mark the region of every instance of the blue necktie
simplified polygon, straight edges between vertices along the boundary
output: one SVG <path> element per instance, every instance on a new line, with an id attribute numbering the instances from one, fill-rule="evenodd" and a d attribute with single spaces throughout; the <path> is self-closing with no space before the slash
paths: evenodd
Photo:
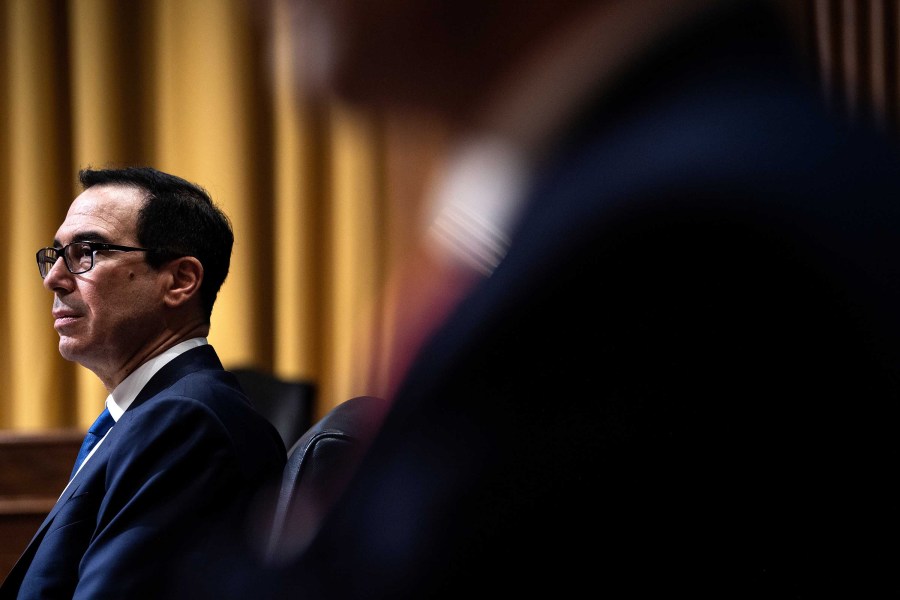
<path id="1" fill-rule="evenodd" d="M 106 407 L 89 429 L 79 450 L 70 478 L 74 477 L 79 467 L 85 459 L 91 450 L 115 423 L 114 420 Z"/>

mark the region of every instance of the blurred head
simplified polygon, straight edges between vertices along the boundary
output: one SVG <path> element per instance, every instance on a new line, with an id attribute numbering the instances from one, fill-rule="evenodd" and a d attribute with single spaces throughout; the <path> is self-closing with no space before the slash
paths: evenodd
<path id="1" fill-rule="evenodd" d="M 348 100 L 368 107 L 433 112 L 452 120 L 472 120 L 497 81 L 507 75 L 521 57 L 539 46 L 544 35 L 577 13 L 576 9 L 597 5 L 596 0 L 565 0 L 538 2 L 511 0 L 284 0 L 289 3 L 300 84 L 305 92 L 315 94 L 329 90 Z"/>
<path id="2" fill-rule="evenodd" d="M 110 388 L 147 359 L 184 339 L 208 333 L 211 311 L 218 292 L 228 272 L 233 241 L 230 223 L 202 188 L 177 177 L 147 167 L 103 170 L 82 170 L 79 175 L 84 191 L 73 201 L 51 247 L 37 252 L 45 287 L 54 293 L 53 314 L 55 328 L 60 337 L 59 348 L 64 358 L 75 361 L 95 372 Z"/>

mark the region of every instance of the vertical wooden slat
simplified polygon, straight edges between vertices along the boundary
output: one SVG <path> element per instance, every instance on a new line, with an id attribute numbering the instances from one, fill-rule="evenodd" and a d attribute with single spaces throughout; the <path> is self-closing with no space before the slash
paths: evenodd
<path id="1" fill-rule="evenodd" d="M 841 53 L 841 61 L 840 65 L 843 77 L 843 96 L 845 103 L 845 110 L 852 120 L 859 118 L 861 110 L 860 103 L 861 77 L 859 49 L 859 14 L 860 4 L 858 0 L 843 0 L 841 4 L 840 19 L 840 25 L 841 39 L 840 43 Z"/>
<path id="2" fill-rule="evenodd" d="M 838 65 L 836 59 L 838 45 L 836 39 L 836 24 L 832 16 L 832 0 L 813 0 L 813 27 L 815 34 L 816 47 L 820 79 L 822 92 L 827 102 L 834 108 L 836 103 L 834 91 L 838 88 Z"/>
<path id="3" fill-rule="evenodd" d="M 870 66 L 869 87 L 874 119 L 881 127 L 886 127 L 888 112 L 888 62 L 886 42 L 887 38 L 884 1 L 880 0 L 871 0 L 869 11 L 869 33 L 867 46 Z"/>

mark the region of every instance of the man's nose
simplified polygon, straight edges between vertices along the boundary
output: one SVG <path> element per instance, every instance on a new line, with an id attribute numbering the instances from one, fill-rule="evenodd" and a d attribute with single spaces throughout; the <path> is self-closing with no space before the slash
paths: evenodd
<path id="1" fill-rule="evenodd" d="M 60 255 L 50 267 L 43 281 L 44 287 L 48 289 L 55 289 L 59 284 L 60 277 L 64 277 L 70 273 L 69 272 L 64 263 L 64 259 Z"/>

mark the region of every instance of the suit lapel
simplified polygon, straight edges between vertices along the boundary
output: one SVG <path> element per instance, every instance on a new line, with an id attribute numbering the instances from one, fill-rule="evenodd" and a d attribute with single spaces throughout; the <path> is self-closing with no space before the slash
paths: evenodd
<path id="1" fill-rule="evenodd" d="M 131 406 L 136 406 L 148 400 L 188 374 L 204 369 L 220 369 L 224 368 L 211 345 L 203 345 L 183 353 L 165 365 L 152 377 L 138 394 Z"/>

